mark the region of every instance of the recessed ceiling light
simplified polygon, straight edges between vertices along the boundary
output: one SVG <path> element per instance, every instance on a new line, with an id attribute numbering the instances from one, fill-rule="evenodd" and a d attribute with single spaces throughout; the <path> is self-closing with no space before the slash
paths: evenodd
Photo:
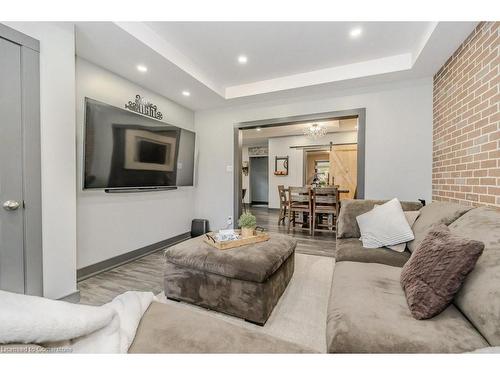
<path id="1" fill-rule="evenodd" d="M 144 65 L 137 65 L 137 70 L 144 73 L 148 71 L 148 68 Z"/>
<path id="2" fill-rule="evenodd" d="M 261 129 L 262 128 L 258 127 L 257 126 L 256 131 L 261 131 Z"/>
<path id="3" fill-rule="evenodd" d="M 183 92 L 182 90 L 182 95 L 188 97 L 190 96 L 190 92 L 186 90 L 184 90 Z"/>
<path id="4" fill-rule="evenodd" d="M 241 56 L 238 56 L 238 62 L 241 64 L 245 64 L 249 61 L 248 60 L 247 56 L 243 55 L 239 55 Z"/>
<path id="5" fill-rule="evenodd" d="M 351 30 L 349 34 L 351 38 L 355 38 L 359 37 L 362 33 L 362 28 L 358 27 L 351 29 Z"/>

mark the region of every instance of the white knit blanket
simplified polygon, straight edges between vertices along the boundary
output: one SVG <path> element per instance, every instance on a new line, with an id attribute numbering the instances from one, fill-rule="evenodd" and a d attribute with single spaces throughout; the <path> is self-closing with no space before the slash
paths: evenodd
<path id="1" fill-rule="evenodd" d="M 53 300 L 40 297 L 30 296 L 0 291 L 0 344 L 22 343 L 65 348 L 74 353 L 126 353 L 134 338 L 139 323 L 144 313 L 155 298 L 152 293 L 129 291 L 118 296 L 111 302 L 102 306 L 88 306 Z"/>

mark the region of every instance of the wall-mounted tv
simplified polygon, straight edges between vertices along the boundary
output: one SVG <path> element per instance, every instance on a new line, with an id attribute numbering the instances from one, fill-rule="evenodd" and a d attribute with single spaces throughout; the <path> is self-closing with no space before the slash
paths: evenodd
<path id="1" fill-rule="evenodd" d="M 192 186 L 194 178 L 195 144 L 195 133 L 187 130 L 88 98 L 85 98 L 85 128 L 83 189 L 125 189 L 164 188 L 184 186 Z"/>

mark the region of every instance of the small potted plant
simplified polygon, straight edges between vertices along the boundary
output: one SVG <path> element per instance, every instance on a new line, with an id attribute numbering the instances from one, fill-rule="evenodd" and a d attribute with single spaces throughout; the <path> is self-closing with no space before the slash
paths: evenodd
<path id="1" fill-rule="evenodd" d="M 242 238 L 246 238 L 254 236 L 254 233 L 256 225 L 256 217 L 250 213 L 243 213 L 240 217 L 238 223 L 241 228 L 241 232 Z"/>

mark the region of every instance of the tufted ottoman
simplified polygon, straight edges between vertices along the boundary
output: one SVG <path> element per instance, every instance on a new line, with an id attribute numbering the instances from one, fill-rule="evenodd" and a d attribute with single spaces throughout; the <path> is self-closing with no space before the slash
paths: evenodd
<path id="1" fill-rule="evenodd" d="M 294 253 L 297 241 L 291 237 L 279 234 L 271 234 L 269 241 L 226 250 L 219 250 L 205 243 L 202 236 L 188 240 L 173 246 L 166 250 L 165 255 L 166 260 L 164 275 L 165 294 L 167 298 L 190 303 L 238 317 L 260 325 L 264 325 L 285 289 L 294 272 Z"/>

